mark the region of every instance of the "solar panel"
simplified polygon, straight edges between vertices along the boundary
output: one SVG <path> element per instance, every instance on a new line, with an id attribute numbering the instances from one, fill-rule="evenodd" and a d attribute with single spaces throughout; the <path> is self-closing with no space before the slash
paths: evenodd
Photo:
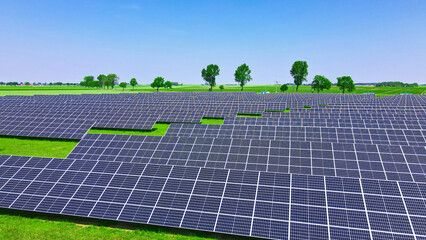
<path id="1" fill-rule="evenodd" d="M 253 139 L 299 141 L 326 142 L 353 143 L 372 144 L 401 145 L 422 146 L 426 146 L 426 142 L 423 130 L 409 130 L 403 129 L 399 130 L 389 129 L 348 128 L 314 127 L 294 127 L 254 125 L 213 125 L 183 124 L 173 123 L 170 126 L 165 136 L 188 137 L 236 138 Z"/>
<path id="2" fill-rule="evenodd" d="M 12 96 L 0 97 L 0 128 L 9 136 L 49 137 L 81 140 L 71 153 L 64 159 L 0 155 L 0 207 L 5 208 L 173 227 L 272 239 L 426 239 L 426 151 L 425 147 L 426 95 L 392 96 L 377 98 L 372 94 L 272 94 L 240 93 L 157 93 L 39 96 Z M 135 136 L 100 134 L 85 134 L 90 127 L 124 129 L 151 129 L 156 122 L 172 122 L 165 136 Z M 198 125 L 203 117 L 224 117 L 224 125 Z M 262 114 L 260 118 L 237 117 L 238 113 Z"/>
<path id="3" fill-rule="evenodd" d="M 13 136 L 38 137 L 47 138 L 79 139 L 81 139 L 92 126 L 95 122 L 87 120 L 60 119 L 50 118 L 42 118 L 20 117 L 7 117 L 0 120 L 0 135 Z"/>
<path id="4" fill-rule="evenodd" d="M 400 238 L 424 237 L 424 227 L 421 223 L 425 216 L 425 209 L 426 185 L 412 182 L 389 181 L 273 173 L 221 169 L 130 163 L 114 163 L 101 161 L 2 156 L 1 172 L 10 175 L 7 179 L 2 176 L 2 184 L 0 190 L 0 206 L 5 208 L 97 218 L 219 232 L 232 234 L 279 239 L 308 237 L 309 238 L 327 238 L 347 232 L 360 233 L 364 236 L 389 236 Z M 361 236 L 354 234 L 353 239 Z"/>
<path id="5" fill-rule="evenodd" d="M 332 143 L 268 140 L 190 137 L 132 136 L 115 135 L 87 134 L 67 157 L 74 159 L 87 159 L 120 162 L 132 162 L 221 168 L 305 174 L 378 179 L 425 182 L 425 167 L 426 151 L 424 147 L 409 146 L 366 144 Z"/>

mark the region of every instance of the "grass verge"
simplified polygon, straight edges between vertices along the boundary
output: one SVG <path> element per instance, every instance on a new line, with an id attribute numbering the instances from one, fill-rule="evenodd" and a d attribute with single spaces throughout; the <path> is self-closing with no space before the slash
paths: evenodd
<path id="1" fill-rule="evenodd" d="M 223 124 L 224 120 L 223 118 L 202 118 L 201 123 L 202 124 L 206 124 L 221 125 Z"/>
<path id="2" fill-rule="evenodd" d="M 88 133 L 95 134 L 108 134 L 129 135 L 143 135 L 160 136 L 164 136 L 170 125 L 169 123 L 156 123 L 153 128 L 152 130 L 136 130 L 116 129 L 97 128 L 93 128 L 88 131 Z"/>
<path id="3" fill-rule="evenodd" d="M 7 155 L 32 156 L 41 157 L 64 158 L 71 152 L 73 148 L 77 145 L 78 141 L 60 140 L 37 139 L 35 138 L 26 138 L 10 137 L 0 136 L 0 154 Z"/>

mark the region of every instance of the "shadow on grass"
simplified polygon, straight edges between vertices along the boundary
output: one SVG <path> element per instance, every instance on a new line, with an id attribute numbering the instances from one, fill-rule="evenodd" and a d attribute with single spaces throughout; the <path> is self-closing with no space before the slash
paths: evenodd
<path id="1" fill-rule="evenodd" d="M 135 231 L 141 230 L 156 233 L 175 234 L 190 237 L 221 239 L 225 240 L 230 239 L 236 239 L 240 240 L 247 239 L 251 239 L 255 240 L 260 238 L 238 236 L 219 233 L 208 232 L 178 228 L 159 226 L 144 224 L 123 222 L 119 221 L 90 218 L 55 214 L 34 212 L 28 211 L 8 209 L 0 208 L 0 215 L 6 215 L 50 221 L 72 223 L 76 224 L 76 226 L 81 225 L 86 226 L 102 227 L 114 229 L 128 230 Z M 71 238 L 73 236 L 68 236 Z"/>
<path id="2" fill-rule="evenodd" d="M 290 112 L 290 108 L 286 108 L 286 110 L 265 110 L 265 112 Z"/>
<path id="3" fill-rule="evenodd" d="M 167 123 L 157 122 L 153 127 L 151 130 L 147 130 L 127 129 L 107 128 L 92 128 L 86 133 L 91 134 L 108 134 L 127 135 L 143 135 L 160 136 L 164 136 L 167 131 L 169 127 L 170 123 Z"/>
<path id="4" fill-rule="evenodd" d="M 261 114 L 251 113 L 239 113 L 238 112 L 237 117 L 251 117 L 260 118 L 261 116 Z"/>
<path id="5" fill-rule="evenodd" d="M 37 137 L 18 136 L 6 135 L 0 135 L 0 138 L 14 139 L 31 140 L 45 141 L 56 142 L 78 142 L 81 140 L 79 139 L 73 139 L 55 138 Z"/>

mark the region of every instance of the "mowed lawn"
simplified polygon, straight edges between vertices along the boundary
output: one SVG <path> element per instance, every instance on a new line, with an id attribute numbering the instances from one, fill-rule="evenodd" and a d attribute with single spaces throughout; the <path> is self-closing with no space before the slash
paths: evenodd
<path id="1" fill-rule="evenodd" d="M 73 148 L 77 145 L 78 141 L 68 141 L 54 140 L 38 139 L 34 139 L 28 138 L 28 139 L 9 137 L 0 137 L 0 155 L 11 155 L 26 156 L 45 157 L 60 158 L 64 158 L 71 152 Z"/>
<path id="2" fill-rule="evenodd" d="M 147 85 L 141 85 L 134 88 L 128 87 L 124 90 L 117 86 L 113 89 L 104 89 L 88 88 L 77 86 L 0 86 L 0 96 L 13 95 L 48 95 L 71 94 L 91 94 L 114 93 L 127 93 L 150 92 L 155 92 L 156 90 Z M 378 97 L 403 93 L 422 94 L 426 94 L 426 86 L 401 88 L 403 87 L 385 87 L 363 86 L 356 86 L 356 90 L 351 93 L 358 94 L 362 94 L 368 92 L 375 93 Z M 171 89 L 160 88 L 160 92 L 179 92 L 202 91 L 208 91 L 210 86 L 200 85 L 185 85 L 181 86 L 175 86 Z M 244 92 L 257 92 L 268 91 L 271 93 L 275 93 L 276 89 L 275 85 L 248 85 L 244 87 Z M 220 90 L 217 86 L 213 88 L 213 92 L 239 92 L 241 87 L 234 85 L 224 85 L 224 89 Z M 311 93 L 313 89 L 309 86 L 300 86 L 298 92 L 301 93 Z M 340 93 L 339 87 L 333 85 L 331 89 L 321 93 Z M 287 93 L 293 93 L 293 86 L 289 86 Z"/>

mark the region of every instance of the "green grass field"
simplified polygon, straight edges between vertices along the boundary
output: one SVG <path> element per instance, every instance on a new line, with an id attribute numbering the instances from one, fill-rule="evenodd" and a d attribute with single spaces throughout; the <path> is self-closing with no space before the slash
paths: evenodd
<path id="1" fill-rule="evenodd" d="M 156 123 L 153 128 L 152 130 L 129 130 L 109 129 L 99 129 L 93 128 L 88 131 L 88 133 L 97 134 L 110 134 L 131 135 L 143 135 L 160 136 L 164 136 L 170 124 L 166 123 Z"/>
<path id="2" fill-rule="evenodd" d="M 70 94 L 91 94 L 114 93 L 126 93 L 149 92 L 155 92 L 156 90 L 147 85 L 141 85 L 134 88 L 133 90 L 130 86 L 123 91 L 120 87 L 116 87 L 113 89 L 102 89 L 86 88 L 78 86 L 0 86 L 0 96 L 13 95 L 47 95 Z M 403 88 L 397 87 L 356 86 L 356 90 L 352 93 L 359 94 L 367 92 L 375 93 L 378 97 L 403 93 L 422 94 L 426 94 L 426 86 L 412 87 Z M 177 92 L 200 91 L 208 91 L 209 87 L 204 85 L 185 85 L 181 86 L 175 86 L 171 89 L 160 89 L 160 92 Z M 246 85 L 243 92 L 255 92 L 268 91 L 275 94 L 275 85 Z M 221 90 L 217 87 L 213 88 L 213 92 L 239 92 L 240 88 L 237 86 L 233 86 L 225 85 L 223 90 Z M 312 91 L 311 86 L 300 86 L 298 93 L 311 93 Z M 337 86 L 333 86 L 330 90 L 325 91 L 322 93 L 340 93 L 340 92 Z M 289 86 L 289 90 L 285 93 L 289 93 L 293 92 L 293 86 Z"/>
<path id="3" fill-rule="evenodd" d="M 21 138 L 5 137 L 0 137 L 0 154 L 5 155 L 31 156 L 41 157 L 64 158 L 71 152 L 73 148 L 77 145 L 78 141 L 66 141 L 56 140 L 34 139 L 29 138 L 25 139 Z"/>
<path id="4" fill-rule="evenodd" d="M 224 120 L 223 118 L 204 118 L 201 120 L 201 124 L 205 124 L 218 125 L 222 125 Z"/>

